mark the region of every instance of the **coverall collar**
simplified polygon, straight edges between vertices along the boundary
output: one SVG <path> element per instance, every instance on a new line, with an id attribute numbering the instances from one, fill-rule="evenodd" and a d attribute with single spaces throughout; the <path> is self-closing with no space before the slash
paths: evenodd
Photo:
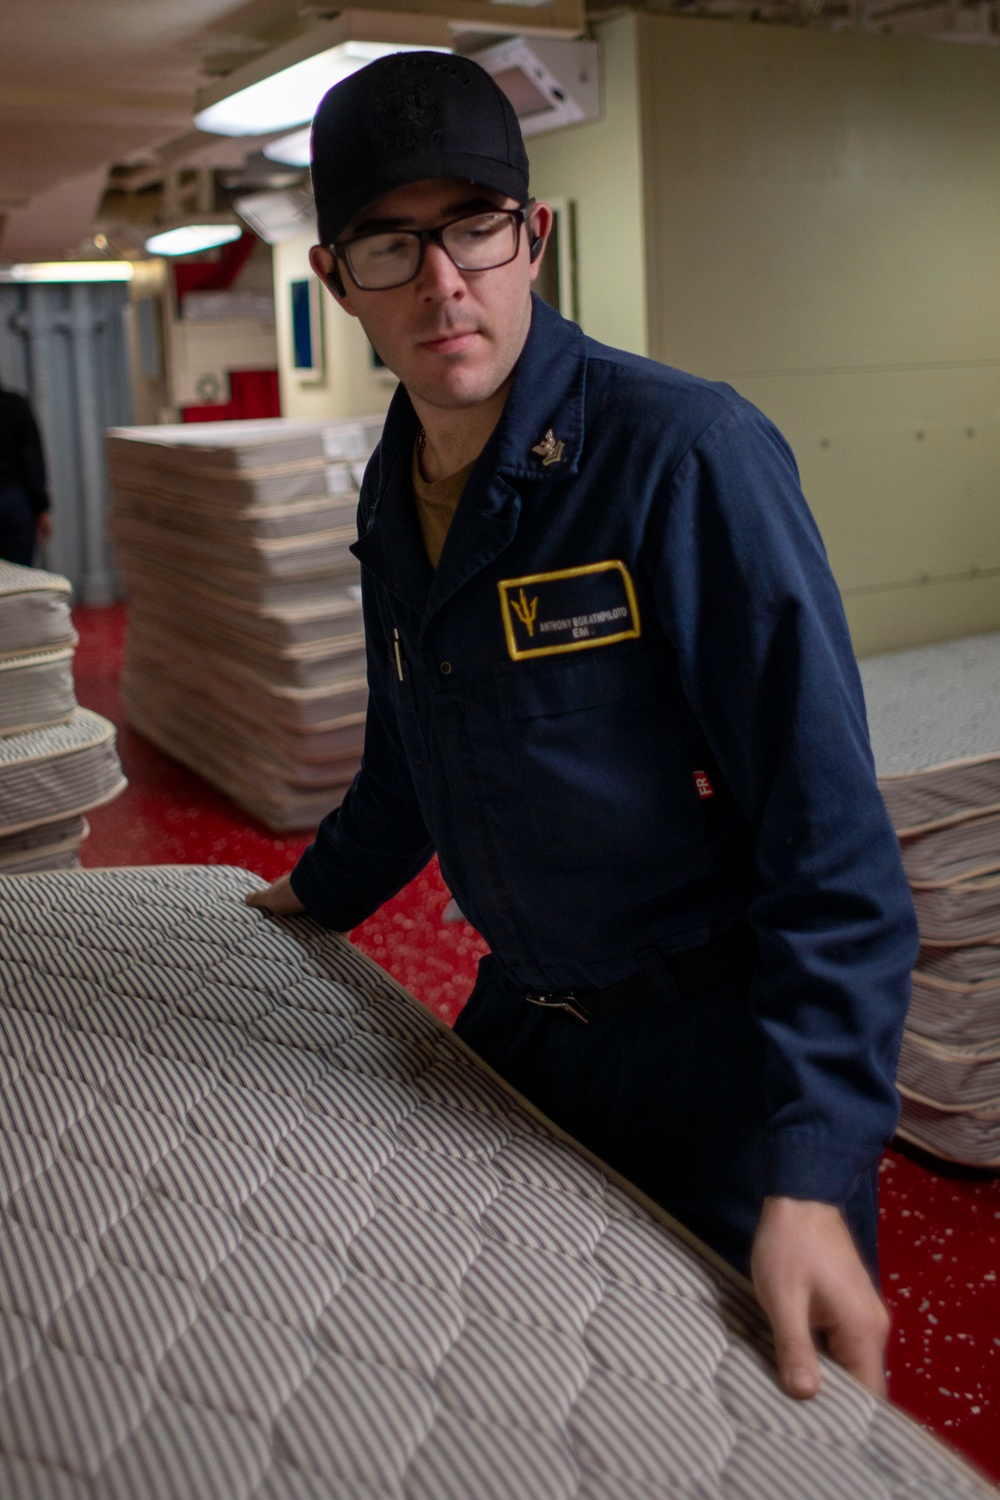
<path id="1" fill-rule="evenodd" d="M 466 582 L 492 563 L 513 541 L 523 501 L 521 488 L 509 481 L 546 482 L 577 474 L 584 435 L 585 343 L 581 330 L 534 296 L 531 325 L 499 423 L 472 472 L 455 517 L 436 574 L 427 560 L 411 492 L 410 461 L 419 422 L 405 389 L 399 385 L 387 413 L 370 503 L 368 527 L 351 550 L 391 593 L 424 614 L 424 626 Z"/>

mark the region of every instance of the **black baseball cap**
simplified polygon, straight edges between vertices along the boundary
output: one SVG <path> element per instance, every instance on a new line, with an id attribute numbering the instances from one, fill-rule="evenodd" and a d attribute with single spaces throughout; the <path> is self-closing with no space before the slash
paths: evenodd
<path id="1" fill-rule="evenodd" d="M 320 242 L 333 245 L 350 221 L 366 207 L 394 188 L 426 178 L 455 177 L 486 186 L 523 204 L 528 200 L 529 166 L 517 117 L 506 95 L 483 68 L 469 58 L 430 51 L 396 53 L 372 62 L 329 90 L 318 107 L 312 126 L 312 178 Z"/>

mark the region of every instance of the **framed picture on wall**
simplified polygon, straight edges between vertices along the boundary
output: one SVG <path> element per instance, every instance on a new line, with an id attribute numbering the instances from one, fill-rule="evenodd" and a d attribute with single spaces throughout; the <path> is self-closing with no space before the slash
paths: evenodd
<path id="1" fill-rule="evenodd" d="M 289 281 L 289 295 L 291 362 L 294 372 L 301 382 L 320 381 L 324 378 L 323 314 L 320 283 L 315 276 Z"/>

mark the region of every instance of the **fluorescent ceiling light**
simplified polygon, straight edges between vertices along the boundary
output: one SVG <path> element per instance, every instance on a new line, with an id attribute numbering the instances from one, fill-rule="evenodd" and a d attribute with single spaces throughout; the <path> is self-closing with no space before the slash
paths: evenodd
<path id="1" fill-rule="evenodd" d="M 189 224 L 160 232 L 145 241 L 145 249 L 153 255 L 177 256 L 191 254 L 237 240 L 243 232 L 241 226 L 233 224 L 217 223 L 213 224 Z"/>
<path id="2" fill-rule="evenodd" d="M 133 266 L 129 261 L 77 261 L 25 263 L 0 266 L 0 283 L 49 283 L 130 281 L 133 275 Z"/>
<path id="3" fill-rule="evenodd" d="M 298 167 L 310 166 L 311 148 L 311 124 L 271 142 L 263 148 L 263 154 L 270 160 Z"/>
<path id="4" fill-rule="evenodd" d="M 204 108 L 195 115 L 194 122 L 200 130 L 230 136 L 257 135 L 293 128 L 310 120 L 326 91 L 375 59 L 398 52 L 421 50 L 414 46 L 382 42 L 345 41 L 284 68 Z"/>

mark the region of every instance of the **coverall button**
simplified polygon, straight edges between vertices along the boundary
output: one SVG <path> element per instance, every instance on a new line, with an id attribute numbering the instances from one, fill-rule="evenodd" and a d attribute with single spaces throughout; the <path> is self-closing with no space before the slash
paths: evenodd
<path id="1" fill-rule="evenodd" d="M 452 664 L 448 661 L 441 661 L 439 669 L 442 675 L 449 675 L 452 671 Z"/>

